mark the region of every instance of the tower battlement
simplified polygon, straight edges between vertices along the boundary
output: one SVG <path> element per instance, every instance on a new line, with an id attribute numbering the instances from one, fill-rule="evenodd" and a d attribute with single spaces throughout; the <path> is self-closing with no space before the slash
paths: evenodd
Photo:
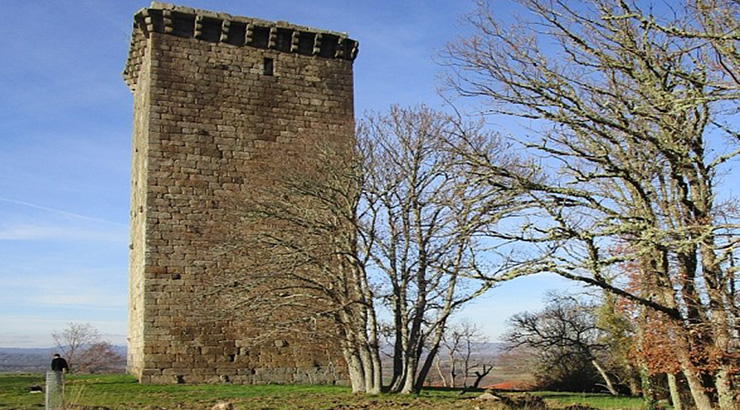
<path id="1" fill-rule="evenodd" d="M 282 21 L 274 22 L 255 18 L 243 17 L 157 2 L 152 2 L 151 7 L 142 9 L 135 14 L 128 58 L 123 73 L 124 80 L 131 90 L 135 89 L 147 37 L 153 32 L 185 38 L 193 38 L 207 42 L 228 44 L 237 47 L 250 47 L 331 59 L 355 60 L 359 50 L 359 43 L 343 33 L 300 26 Z"/>

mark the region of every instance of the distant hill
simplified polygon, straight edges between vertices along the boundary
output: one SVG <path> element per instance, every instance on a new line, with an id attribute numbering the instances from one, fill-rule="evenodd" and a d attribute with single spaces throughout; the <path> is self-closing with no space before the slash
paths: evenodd
<path id="1" fill-rule="evenodd" d="M 44 372 L 48 370 L 52 356 L 59 349 L 55 348 L 8 348 L 0 347 L 0 373 L 18 373 L 27 372 L 31 373 Z M 112 346 L 116 352 L 124 357 L 126 356 L 126 348 L 123 346 Z"/>
<path id="2" fill-rule="evenodd" d="M 18 348 L 0 348 L 0 372 L 6 373 L 9 372 L 41 372 L 46 370 L 49 366 L 54 349 L 50 348 L 34 348 L 30 349 Z"/>

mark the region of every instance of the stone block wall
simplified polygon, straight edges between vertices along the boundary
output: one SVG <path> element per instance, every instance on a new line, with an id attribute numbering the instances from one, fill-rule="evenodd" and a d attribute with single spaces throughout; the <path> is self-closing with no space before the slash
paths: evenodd
<path id="1" fill-rule="evenodd" d="M 353 134 L 353 93 L 352 64 L 357 52 L 357 42 L 339 33 L 157 3 L 135 14 L 131 46 L 123 77 L 134 94 L 134 117 L 130 233 L 129 371 L 145 383 L 196 383 L 209 382 L 264 383 L 270 382 L 319 383 L 336 382 L 341 376 L 335 366 L 340 355 L 327 344 L 288 338 L 255 345 L 247 340 L 260 329 L 245 329 L 237 319 L 206 317 L 193 308 L 210 279 L 237 263 L 228 253 L 214 251 L 224 242 L 224 226 L 239 216 L 239 195 L 249 195 L 257 185 L 270 182 L 269 167 L 264 162 L 279 163 L 281 155 L 300 155 L 300 140 L 308 134 L 349 141 Z"/>

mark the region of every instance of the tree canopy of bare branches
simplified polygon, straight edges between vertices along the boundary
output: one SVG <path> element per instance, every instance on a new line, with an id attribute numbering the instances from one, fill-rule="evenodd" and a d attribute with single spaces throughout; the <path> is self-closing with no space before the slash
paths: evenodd
<path id="1" fill-rule="evenodd" d="M 90 324 L 76 323 L 71 322 L 61 331 L 52 333 L 53 338 L 61 354 L 69 364 L 71 372 L 88 373 L 99 373 L 114 372 L 123 370 L 124 358 L 114 350 L 112 345 L 108 342 L 103 340 L 98 330 Z"/>
<path id="2" fill-rule="evenodd" d="M 610 354 L 609 347 L 603 340 L 604 330 L 599 327 L 597 321 L 597 305 L 581 300 L 577 296 L 550 294 L 545 308 L 541 311 L 532 313 L 526 312 L 515 315 L 509 319 L 509 330 L 505 337 L 511 350 L 522 347 L 537 354 L 540 365 L 538 376 L 546 389 L 572 389 L 577 390 L 592 389 L 596 384 L 593 378 L 597 373 L 601 380 L 601 384 L 613 395 L 619 394 L 611 372 L 606 366 Z"/>
<path id="3" fill-rule="evenodd" d="M 463 132 L 476 138 L 483 136 L 480 124 L 473 124 L 463 127 L 448 117 L 422 106 L 417 109 L 392 108 L 387 116 L 369 118 L 361 127 L 360 139 L 367 162 L 363 210 L 360 214 L 363 231 L 361 235 L 363 251 L 367 253 L 376 276 L 379 293 L 393 318 L 394 374 L 390 390 L 405 392 L 419 391 L 438 351 L 449 317 L 463 305 L 491 288 L 497 281 L 523 274 L 524 270 L 518 270 L 497 259 L 495 264 L 479 258 L 485 245 L 477 238 L 495 222 L 515 210 L 516 205 L 508 190 L 494 187 L 474 188 L 469 185 L 465 174 L 461 173 L 456 156 L 446 145 L 450 134 Z M 492 135 L 487 135 L 487 153 L 502 162 L 515 162 L 506 156 L 506 145 Z M 484 276 L 496 279 L 492 281 L 478 281 Z M 425 346 L 427 350 L 424 361 L 420 362 Z"/>
<path id="4" fill-rule="evenodd" d="M 243 220 L 235 227 L 236 246 L 227 251 L 246 254 L 243 269 L 220 278 L 209 297 L 217 298 L 219 310 L 232 312 L 247 309 L 264 336 L 289 328 L 305 330 L 309 336 L 330 340 L 341 346 L 354 392 L 380 393 L 382 387 L 379 348 L 380 315 L 388 317 L 393 349 L 393 377 L 386 391 L 410 393 L 419 391 L 432 365 L 451 314 L 501 281 L 528 272 L 522 266 L 478 257 L 485 245 L 477 237 L 516 207 L 506 188 L 469 186 L 455 153 L 447 148 L 450 133 L 462 133 L 486 141 L 487 153 L 498 160 L 516 162 L 505 154 L 507 145 L 491 136 L 482 137 L 480 124 L 464 125 L 426 107 L 404 108 L 393 106 L 387 114 L 370 116 L 358 126 L 356 146 L 307 138 L 304 153 L 280 162 L 274 183 L 268 184 L 245 203 Z"/>
<path id="5" fill-rule="evenodd" d="M 502 22 L 485 2 L 468 19 L 476 33 L 448 46 L 447 59 L 451 72 L 449 85 L 460 95 L 483 98 L 489 112 L 517 117 L 530 123 L 534 137 L 521 139 L 525 150 L 539 159 L 540 179 L 525 178 L 486 159 L 475 142 L 460 137 L 455 143 L 466 155 L 470 176 L 479 183 L 504 178 L 529 201 L 531 214 L 508 234 L 498 237 L 538 247 L 549 262 L 542 269 L 606 290 L 664 315 L 674 329 L 676 353 L 697 409 L 733 409 L 738 392 L 735 382 L 738 366 L 738 312 L 734 254 L 739 242 L 737 208 L 718 199 L 717 187 L 729 161 L 737 157 L 740 137 L 735 126 L 739 88 L 736 79 L 738 11 L 737 2 L 689 1 L 681 9 L 671 9 L 667 3 L 652 4 L 646 1 L 602 0 L 565 1 L 520 0 L 524 13 L 519 21 Z M 637 261 L 641 269 L 639 290 L 627 288 L 616 267 L 624 261 Z M 690 352 L 699 349 L 712 358 L 699 363 Z M 611 252 L 619 243 L 628 251 Z"/>
<path id="6" fill-rule="evenodd" d="M 461 376 L 463 388 L 471 387 L 476 390 L 482 381 L 493 370 L 494 352 L 487 351 L 489 339 L 478 326 L 467 320 L 462 320 L 449 325 L 443 337 L 443 350 L 438 356 L 435 363 L 438 373 L 444 387 L 456 387 L 460 385 L 458 376 Z M 473 384 L 469 386 L 468 380 L 474 376 Z"/>

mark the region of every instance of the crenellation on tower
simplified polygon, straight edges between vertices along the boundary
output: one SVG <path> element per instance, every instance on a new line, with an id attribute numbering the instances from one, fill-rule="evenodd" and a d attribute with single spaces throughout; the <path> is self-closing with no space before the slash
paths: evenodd
<path id="1" fill-rule="evenodd" d="M 228 44 L 238 47 L 252 47 L 326 58 L 346 59 L 352 61 L 356 58 L 359 51 L 359 43 L 347 37 L 346 33 L 315 29 L 282 21 L 272 22 L 260 19 L 243 17 L 157 2 L 153 2 L 149 8 L 144 8 L 135 14 L 130 54 L 123 73 L 124 79 L 133 91 L 144 45 L 141 39 L 149 37 L 153 33 L 166 34 L 184 38 L 193 38 L 204 41 Z"/>
<path id="2" fill-rule="evenodd" d="M 350 142 L 354 133 L 352 65 L 357 53 L 357 42 L 343 33 L 158 3 L 135 13 L 129 54 L 123 75 L 134 96 L 130 229 L 129 286 L 129 371 L 143 383 L 272 383 L 289 382 L 334 383 L 342 377 L 335 364 L 340 356 L 329 343 L 289 335 L 257 345 L 251 341 L 261 330 L 245 328 L 239 317 L 205 317 L 196 309 L 202 288 L 228 270 L 240 269 L 238 258 L 218 250 L 231 223 L 240 217 L 239 199 L 254 194 L 259 184 L 270 183 L 270 167 L 279 166 L 282 157 L 301 155 L 300 142 L 309 135 Z"/>

